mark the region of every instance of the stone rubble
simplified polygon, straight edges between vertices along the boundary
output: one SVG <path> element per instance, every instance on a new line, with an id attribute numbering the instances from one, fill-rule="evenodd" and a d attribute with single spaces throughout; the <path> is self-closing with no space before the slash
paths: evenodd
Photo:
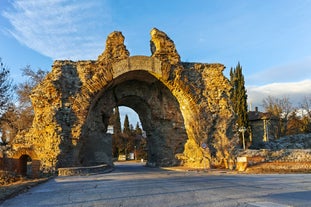
<path id="1" fill-rule="evenodd" d="M 237 171 L 259 172 L 311 172 L 311 147 L 310 143 L 311 139 L 311 134 L 299 134 L 297 135 L 292 135 L 283 137 L 277 140 L 275 140 L 265 143 L 264 148 L 259 150 L 253 150 L 249 149 L 238 153 L 238 157 L 242 158 L 245 157 L 247 161 L 243 163 L 237 163 Z"/>
<path id="2" fill-rule="evenodd" d="M 289 149 L 311 149 L 311 134 L 300 134 L 296 135 L 293 135 L 285 136 L 275 140 L 272 140 L 268 142 L 264 143 L 264 144 L 263 148 L 268 149 L 274 150 Z"/>

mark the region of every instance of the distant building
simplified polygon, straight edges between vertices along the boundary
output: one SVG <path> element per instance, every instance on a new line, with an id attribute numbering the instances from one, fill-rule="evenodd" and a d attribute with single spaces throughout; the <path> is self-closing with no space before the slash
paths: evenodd
<path id="1" fill-rule="evenodd" d="M 253 145 L 255 145 L 262 142 L 268 142 L 271 136 L 269 130 L 270 132 L 270 127 L 271 115 L 268 113 L 266 113 L 258 111 L 258 107 L 255 107 L 255 111 L 249 111 L 248 114 L 250 130 L 250 139 Z"/>

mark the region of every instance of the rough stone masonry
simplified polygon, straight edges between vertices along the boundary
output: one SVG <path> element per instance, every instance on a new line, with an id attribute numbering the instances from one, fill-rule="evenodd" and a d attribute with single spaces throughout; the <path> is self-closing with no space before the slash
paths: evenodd
<path id="1" fill-rule="evenodd" d="M 182 165 L 201 168 L 221 165 L 227 167 L 233 159 L 232 155 L 234 135 L 235 117 L 230 100 L 230 92 L 232 88 L 227 78 L 223 75 L 224 65 L 182 62 L 173 41 L 163 32 L 153 28 L 151 32 L 151 56 L 131 56 L 124 43 L 124 37 L 121 32 L 113 32 L 107 37 L 105 51 L 95 60 L 78 61 L 62 60 L 55 61 L 50 72 L 43 81 L 33 91 L 31 97 L 35 114 L 32 127 L 26 135 L 18 139 L 28 144 L 28 148 L 40 163 L 41 172 L 52 172 L 60 167 L 87 166 L 103 164 L 113 165 L 112 160 L 112 136 L 106 132 L 109 119 L 113 112 L 113 108 L 117 106 L 128 106 L 137 112 L 147 136 L 148 150 L 148 159 L 147 164 L 153 166 L 167 166 Z M 26 147 L 16 144 L 14 148 L 16 152 Z"/>

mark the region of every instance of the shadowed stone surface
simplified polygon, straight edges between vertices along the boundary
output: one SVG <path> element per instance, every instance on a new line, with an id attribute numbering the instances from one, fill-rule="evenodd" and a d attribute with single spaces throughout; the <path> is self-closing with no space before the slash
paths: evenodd
<path id="1" fill-rule="evenodd" d="M 152 28 L 150 45 L 152 53 L 151 57 L 143 56 L 130 56 L 124 44 L 124 38 L 121 32 L 113 32 L 107 38 L 105 51 L 96 60 L 80 61 L 74 62 L 69 60 L 55 61 L 50 72 L 42 83 L 36 87 L 32 93 L 31 98 L 34 108 L 35 116 L 31 130 L 25 137 L 19 138 L 32 145 L 30 147 L 41 161 L 41 171 L 46 172 L 54 171 L 57 167 L 84 166 L 104 164 L 112 165 L 112 139 L 111 135 L 106 133 L 108 122 L 115 106 L 127 106 L 133 109 L 138 113 L 143 127 L 147 134 L 148 152 L 148 165 L 155 166 L 166 166 L 183 165 L 191 167 L 201 167 L 215 165 L 222 165 L 228 168 L 228 163 L 232 160 L 233 140 L 234 115 L 230 101 L 231 86 L 228 80 L 222 73 L 225 67 L 220 64 L 186 63 L 181 61 L 173 41 L 163 32 Z M 205 149 L 201 148 L 202 142 L 209 146 Z M 14 147 L 17 152 L 19 147 Z"/>

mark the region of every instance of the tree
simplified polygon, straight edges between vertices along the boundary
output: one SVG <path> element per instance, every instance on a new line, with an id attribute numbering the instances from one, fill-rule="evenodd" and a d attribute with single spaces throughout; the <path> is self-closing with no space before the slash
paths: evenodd
<path id="1" fill-rule="evenodd" d="M 274 119 L 277 121 L 270 121 L 270 123 L 272 131 L 270 130 L 271 133 L 273 133 L 275 138 L 278 138 L 282 136 L 287 135 L 287 130 L 288 122 L 290 117 L 290 113 L 293 112 L 293 107 L 288 97 L 278 98 L 270 96 L 269 96 L 263 100 L 263 106 L 266 112 L 267 112 L 271 115 L 272 119 Z"/>
<path id="2" fill-rule="evenodd" d="M 302 110 L 302 120 L 304 124 L 304 127 L 303 132 L 306 133 L 310 133 L 311 131 L 311 97 L 305 97 L 303 101 L 300 106 Z"/>
<path id="3" fill-rule="evenodd" d="M 138 123 L 137 121 L 135 129 L 135 134 L 138 135 L 142 135 L 142 130 L 139 125 L 139 121 Z"/>
<path id="4" fill-rule="evenodd" d="M 22 71 L 22 73 L 26 78 L 25 82 L 19 84 L 16 89 L 16 93 L 18 99 L 16 104 L 10 104 L 9 110 L 5 112 L 1 121 L 2 138 L 7 144 L 13 141 L 18 133 L 21 134 L 27 132 L 31 126 L 34 115 L 33 109 L 30 98 L 30 94 L 34 87 L 42 81 L 45 76 L 48 73 L 40 69 L 36 70 L 38 71 L 33 71 L 30 66 L 26 66 Z"/>
<path id="5" fill-rule="evenodd" d="M 123 133 L 127 135 L 130 135 L 131 133 L 129 121 L 128 115 L 126 114 L 125 116 L 123 128 Z"/>
<path id="6" fill-rule="evenodd" d="M 10 103 L 10 100 L 12 96 L 11 89 L 14 88 L 12 82 L 12 81 L 9 76 L 10 74 L 10 73 L 9 69 L 5 66 L 4 65 L 1 58 L 0 59 L 0 114 L 3 114 L 7 109 Z"/>
<path id="7" fill-rule="evenodd" d="M 9 77 L 10 73 L 9 69 L 5 66 L 4 65 L 1 58 L 0 59 L 0 132 L 1 144 L 7 144 L 11 135 L 9 133 L 5 128 L 4 122 L 5 118 L 3 115 L 7 113 L 8 109 L 10 108 L 12 95 L 12 89 L 14 89 L 14 87 L 12 83 L 12 81 Z"/>
<path id="8" fill-rule="evenodd" d="M 120 154 L 126 154 L 134 149 L 134 140 L 132 134 L 132 130 L 133 132 L 131 125 L 130 126 L 128 115 L 126 114 L 123 125 L 123 130 L 121 134 L 121 126 L 119 129 L 120 123 L 120 117 L 118 109 L 116 110 L 115 108 L 115 114 L 113 115 L 114 123 L 114 128 L 118 129 L 116 130 L 118 131 L 114 131 L 113 140 L 113 154 L 114 156 L 118 156 Z"/>
<path id="9" fill-rule="evenodd" d="M 32 70 L 30 66 L 28 64 L 26 67 L 22 69 L 22 73 L 27 79 L 22 83 L 18 84 L 16 91 L 16 92 L 18 96 L 18 100 L 21 108 L 32 108 L 30 97 L 30 95 L 35 86 L 39 84 L 44 79 L 47 74 L 47 72 L 41 69 L 39 69 L 36 71 Z"/>
<path id="10" fill-rule="evenodd" d="M 124 154 L 126 155 L 129 153 L 134 153 L 135 155 L 135 159 L 142 159 L 140 158 L 147 159 L 146 148 L 147 143 L 145 138 L 142 136 L 143 132 L 143 131 L 140 127 L 138 121 L 135 128 L 133 126 L 129 121 L 128 115 L 125 115 L 125 117 L 123 125 L 123 129 L 122 133 L 120 127 L 120 133 L 114 130 L 113 139 L 113 156 L 117 158 L 120 154 Z M 120 125 L 120 117 L 115 117 L 120 115 L 118 109 L 115 109 L 114 112 L 113 116 L 111 118 L 111 123 L 114 123 L 114 128 L 118 129 Z"/>
<path id="11" fill-rule="evenodd" d="M 247 129 L 249 125 L 248 123 L 248 119 L 247 98 L 247 92 L 245 88 L 245 84 L 244 77 L 240 63 L 238 63 L 236 67 L 230 69 L 230 81 L 233 88 L 231 99 L 233 106 L 234 111 L 237 115 L 237 124 L 239 128 L 244 127 Z M 239 138 L 242 139 L 242 137 Z"/>
<path id="12" fill-rule="evenodd" d="M 116 157 L 121 153 L 123 146 L 121 126 L 120 116 L 119 109 L 118 107 L 115 107 L 113 113 L 112 117 L 111 117 L 109 122 L 112 126 L 113 124 L 112 148 L 113 156 Z"/>
<path id="13" fill-rule="evenodd" d="M 286 134 L 287 135 L 297 134 L 304 133 L 306 124 L 305 125 L 305 120 L 303 116 L 301 116 L 301 110 L 295 109 L 289 114 L 288 118 Z"/>
<path id="14" fill-rule="evenodd" d="M 113 113 L 109 121 L 109 125 L 112 125 L 113 127 L 114 135 L 120 134 L 121 132 L 121 124 L 120 117 L 119 108 L 117 107 L 115 107 L 113 111 Z"/>
<path id="15" fill-rule="evenodd" d="M 136 148 L 136 158 L 141 159 L 147 159 L 147 154 L 146 150 L 147 146 L 147 141 L 145 137 L 143 137 L 143 130 L 140 126 L 138 121 L 136 124 L 134 135 L 136 136 L 136 140 L 135 144 Z"/>
<path id="16" fill-rule="evenodd" d="M 14 139 L 19 130 L 21 124 L 24 124 L 20 120 L 17 113 L 16 114 L 16 109 L 15 105 L 11 104 L 8 109 L 2 116 L 0 122 L 1 130 L 2 134 L 1 138 L 3 146 L 4 145 L 10 144 Z"/>

